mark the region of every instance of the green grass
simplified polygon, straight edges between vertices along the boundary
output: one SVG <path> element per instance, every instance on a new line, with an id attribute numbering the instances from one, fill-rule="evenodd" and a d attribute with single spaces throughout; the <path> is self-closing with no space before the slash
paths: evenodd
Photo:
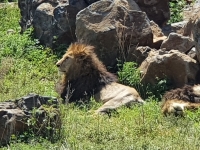
<path id="1" fill-rule="evenodd" d="M 170 14 L 170 18 L 169 23 L 174 23 L 178 22 L 183 21 L 183 11 L 187 4 L 186 0 L 172 0 L 169 2 Z M 190 5 L 193 5 L 195 1 L 195 0 L 190 1 L 193 3 Z"/>
<path id="2" fill-rule="evenodd" d="M 71 105 L 69 106 L 60 106 L 63 113 L 62 139 L 56 143 L 52 144 L 47 140 L 43 139 L 39 142 L 37 140 L 38 137 L 34 137 L 27 144 L 19 142 L 20 143 L 13 142 L 10 146 L 11 149 L 58 149 L 60 148 L 67 149 L 67 148 L 75 150 L 84 149 L 108 150 L 119 149 L 125 149 L 129 150 L 132 149 L 136 150 L 143 149 L 176 149 L 180 150 L 185 149 L 198 149 L 200 145 L 199 146 L 199 141 L 200 129 L 198 120 L 192 120 L 193 117 L 180 118 L 170 117 L 163 117 L 160 112 L 160 108 L 156 102 L 152 101 L 146 105 L 141 107 L 134 107 L 133 109 L 123 108 L 118 110 L 119 114 L 115 114 L 114 116 L 110 118 L 106 116 L 94 116 L 89 112 L 85 110 L 81 110 Z"/>
<path id="3" fill-rule="evenodd" d="M 196 130 L 193 126 L 189 118 L 185 120 L 171 117 L 170 118 L 164 117 L 160 114 L 160 109 L 157 103 L 153 101 L 142 107 L 136 107 L 133 109 L 122 108 L 119 110 L 119 114 L 117 114 L 113 117 L 110 118 L 106 117 L 90 117 L 90 115 L 85 112 L 84 113 L 79 110 L 67 109 L 67 115 L 63 120 L 67 122 L 65 131 L 67 136 L 65 140 L 71 143 L 71 149 L 111 149 L 171 149 L 169 148 L 178 149 L 192 148 L 199 147 L 197 137 L 199 133 L 198 128 Z M 186 135 L 190 136 L 185 138 Z M 75 116 L 77 117 L 70 117 Z"/>
<path id="4" fill-rule="evenodd" d="M 185 118 L 178 118 L 171 116 L 165 117 L 161 114 L 160 105 L 156 100 L 155 102 L 156 97 L 151 96 L 148 100 L 147 104 L 143 106 L 136 106 L 131 109 L 127 108 L 119 108 L 118 113 L 114 113 L 112 117 L 104 116 L 97 116 L 93 115 L 94 110 L 98 108 L 101 104 L 91 101 L 91 105 L 80 108 L 72 104 L 68 105 L 61 105 L 60 108 L 62 121 L 62 125 L 60 139 L 52 143 L 44 137 L 39 137 L 30 132 L 26 132 L 21 135 L 14 135 L 12 136 L 10 145 L 5 146 L 0 149 L 4 150 L 8 149 L 15 150 L 64 150 L 68 149 L 73 150 L 130 150 L 156 150 L 160 149 L 165 150 L 199 149 L 200 125 L 199 110 L 195 113 L 187 112 Z M 20 28 L 18 24 L 19 18 L 19 9 L 7 7 L 0 10 L 0 63 L 0 101 L 18 98 L 32 92 L 42 95 L 54 96 L 58 96 L 54 89 L 57 80 L 59 76 L 55 64 L 59 57 L 53 53 L 50 49 L 39 46 L 37 40 L 30 39 L 31 29 L 22 35 L 19 34 Z M 125 72 L 121 72 L 121 77 L 124 81 L 134 85 L 136 84 L 138 76 L 127 78 L 123 78 L 128 74 L 128 70 L 125 66 Z M 7 34 L 7 29 L 12 29 L 16 32 L 12 34 Z M 147 92 L 152 93 L 149 88 Z M 158 96 L 160 91 L 158 89 L 157 91 Z M 162 83 L 159 84 L 163 87 Z"/>
<path id="5" fill-rule="evenodd" d="M 0 22 L 1 20 L 0 29 L 3 32 L 0 32 L 0 60 L 1 62 L 0 67 L 1 71 L 0 76 L 0 102 L 9 99 L 13 99 L 27 94 L 33 92 L 40 94 L 51 95 L 55 95 L 54 86 L 55 81 L 57 78 L 57 69 L 55 65 L 56 60 L 56 56 L 53 55 L 50 50 L 46 48 L 46 49 L 41 46 L 37 45 L 37 41 L 30 38 L 31 30 L 27 31 L 25 34 L 21 35 L 19 34 L 20 28 L 18 23 L 19 19 L 19 10 L 16 8 L 5 7 L 7 8 L 0 9 Z M 12 34 L 7 34 L 7 29 L 13 29 L 15 32 Z"/>

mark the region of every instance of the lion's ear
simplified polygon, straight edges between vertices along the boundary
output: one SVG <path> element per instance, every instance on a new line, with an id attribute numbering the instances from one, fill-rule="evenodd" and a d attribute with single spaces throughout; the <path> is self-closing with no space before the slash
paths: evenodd
<path id="1" fill-rule="evenodd" d="M 79 59 L 82 60 L 86 59 L 86 55 L 80 55 Z"/>
<path id="2" fill-rule="evenodd" d="M 81 53 L 76 57 L 76 61 L 80 62 L 81 61 L 85 60 L 87 58 L 87 54 L 83 52 Z"/>

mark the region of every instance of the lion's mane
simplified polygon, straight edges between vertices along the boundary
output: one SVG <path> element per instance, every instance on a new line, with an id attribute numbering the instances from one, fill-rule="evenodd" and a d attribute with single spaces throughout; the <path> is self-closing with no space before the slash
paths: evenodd
<path id="1" fill-rule="evenodd" d="M 183 86 L 185 87 L 179 88 L 178 88 L 168 91 L 164 94 L 162 99 L 163 101 L 164 102 L 168 100 L 172 100 L 176 99 L 185 101 L 194 103 L 198 103 L 200 102 L 200 98 L 199 96 L 194 94 L 193 87 L 194 86 L 188 85 Z"/>

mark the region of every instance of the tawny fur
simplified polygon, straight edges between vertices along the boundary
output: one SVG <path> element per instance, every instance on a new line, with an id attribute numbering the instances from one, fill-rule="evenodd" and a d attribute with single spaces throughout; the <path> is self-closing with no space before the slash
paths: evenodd
<path id="1" fill-rule="evenodd" d="M 191 85 L 187 85 L 182 88 L 178 88 L 167 92 L 163 95 L 162 104 L 162 111 L 165 115 L 173 113 L 173 114 L 178 115 L 182 115 L 185 109 L 190 110 L 195 110 L 199 108 L 200 106 L 200 85 L 196 85 L 192 86 Z"/>
<path id="2" fill-rule="evenodd" d="M 111 73 L 109 73 L 103 63 L 99 60 L 94 52 L 94 47 L 92 46 L 79 43 L 71 44 L 67 51 L 63 56 L 63 58 L 59 60 L 56 64 L 61 72 L 63 72 L 63 78 L 57 87 L 57 90 L 63 99 L 69 102 L 76 102 L 80 100 L 87 100 L 90 96 L 94 96 L 97 102 L 98 101 L 105 104 L 96 111 L 98 112 L 105 112 L 110 109 L 114 109 L 119 107 L 123 105 L 128 105 L 134 102 L 138 102 L 142 103 L 144 102 L 136 90 L 133 88 L 117 83 L 117 77 Z"/>

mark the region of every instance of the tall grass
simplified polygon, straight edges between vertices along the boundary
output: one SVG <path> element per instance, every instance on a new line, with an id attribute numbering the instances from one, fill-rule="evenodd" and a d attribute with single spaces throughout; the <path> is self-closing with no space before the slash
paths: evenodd
<path id="1" fill-rule="evenodd" d="M 19 19 L 19 10 L 15 7 L 6 7 L 0 10 L 0 22 L 1 20 L 0 28 L 1 32 L 0 33 L 0 63 L 1 61 L 0 68 L 0 101 L 8 100 L 9 99 L 13 99 L 25 95 L 31 92 L 42 94 L 55 95 L 54 88 L 54 84 L 57 77 L 57 70 L 55 66 L 56 58 L 49 49 L 39 46 L 37 40 L 32 39 L 30 35 L 32 30 L 28 30 L 25 34 L 21 35 L 19 34 L 20 28 L 18 23 Z M 14 31 L 8 35 L 7 30 L 11 29 Z"/>

